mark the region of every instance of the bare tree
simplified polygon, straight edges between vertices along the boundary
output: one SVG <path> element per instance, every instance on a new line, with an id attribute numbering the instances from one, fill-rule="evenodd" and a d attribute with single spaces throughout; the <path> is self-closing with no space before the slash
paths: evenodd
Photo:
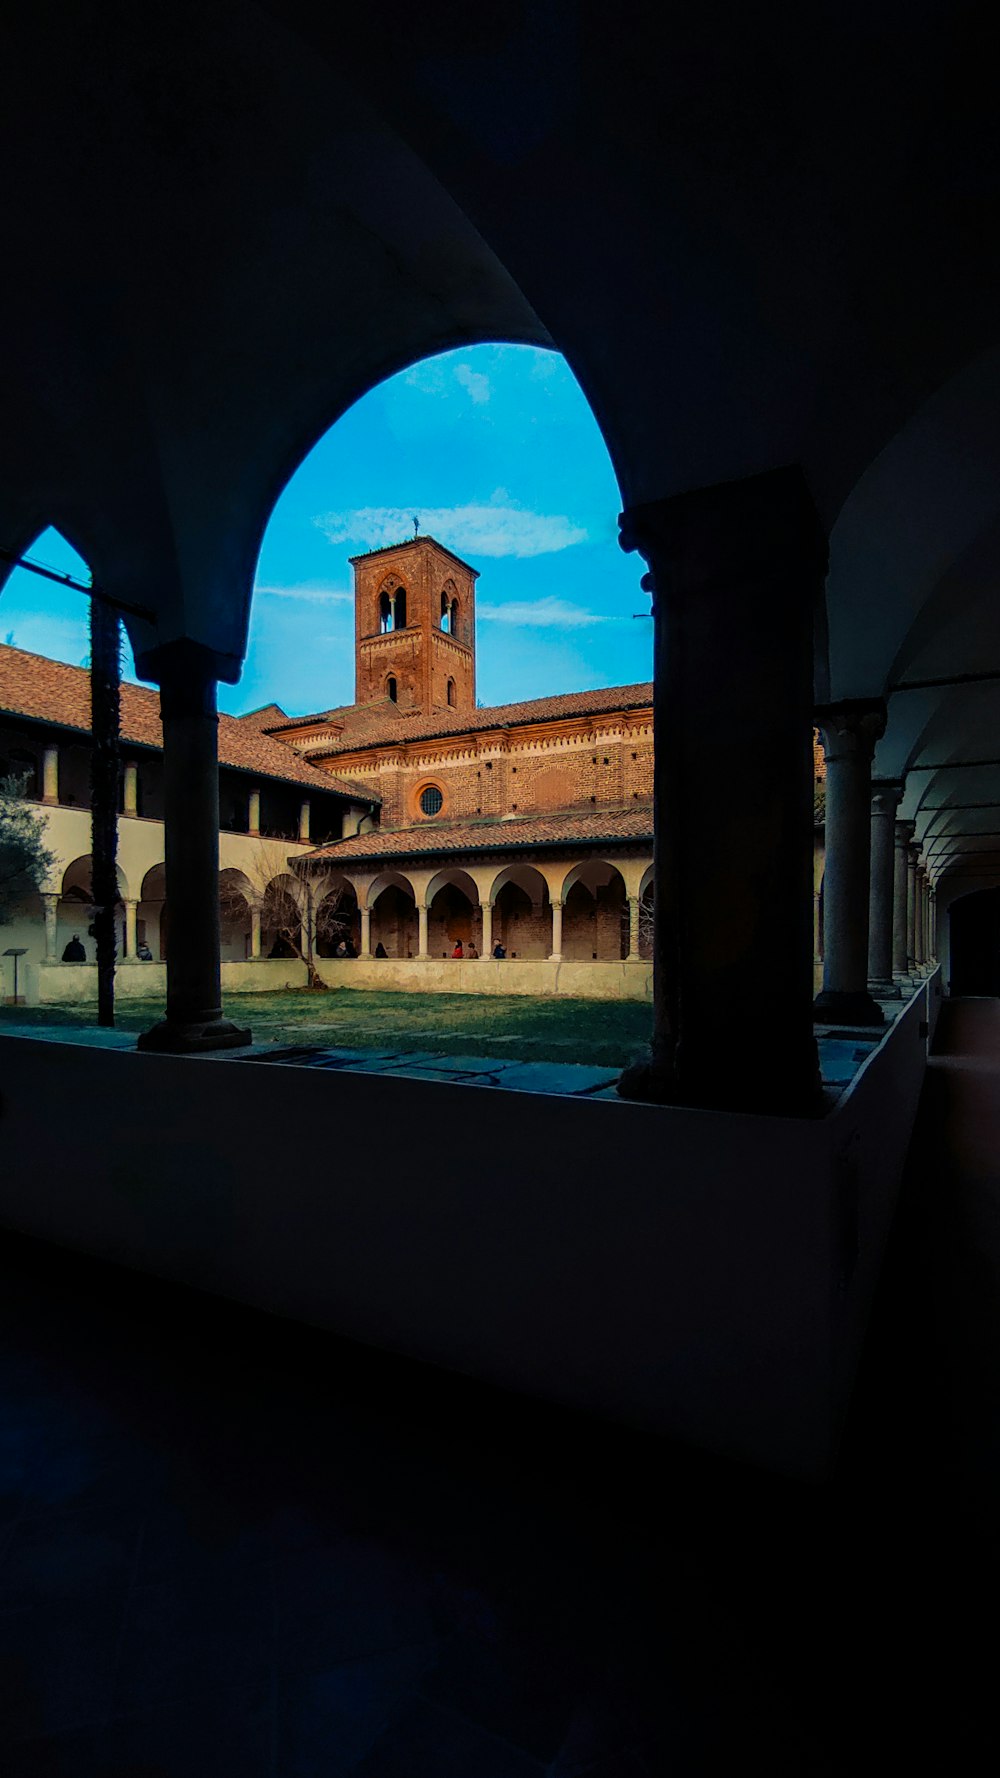
<path id="1" fill-rule="evenodd" d="M 242 865 L 221 873 L 219 896 L 221 922 L 235 925 L 241 918 L 245 907 L 259 915 L 262 933 L 267 935 L 269 954 L 297 958 L 306 965 L 309 987 L 323 990 L 326 986 L 315 965 L 318 950 L 350 938 L 352 913 L 340 874 L 320 862 L 306 871 L 294 860 L 291 869 L 276 873 L 273 853 L 261 842 L 251 849 Z"/>

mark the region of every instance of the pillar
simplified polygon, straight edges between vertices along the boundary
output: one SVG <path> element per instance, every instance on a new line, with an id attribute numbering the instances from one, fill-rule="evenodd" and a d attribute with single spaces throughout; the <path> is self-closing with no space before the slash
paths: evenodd
<path id="1" fill-rule="evenodd" d="M 917 899 L 916 869 L 920 851 L 919 845 L 911 840 L 907 847 L 907 969 L 911 977 L 916 973 L 916 921 Z"/>
<path id="2" fill-rule="evenodd" d="M 937 941 L 937 908 L 936 889 L 931 885 L 929 892 L 929 954 L 932 961 L 936 964 L 938 960 Z"/>
<path id="3" fill-rule="evenodd" d="M 137 762 L 127 759 L 124 765 L 123 782 L 123 815 L 137 817 L 138 791 L 138 773 Z"/>
<path id="4" fill-rule="evenodd" d="M 59 801 L 59 749 L 57 744 L 49 744 L 44 747 L 43 758 L 43 803 L 57 805 Z"/>
<path id="5" fill-rule="evenodd" d="M 563 904 L 561 900 L 552 899 L 551 903 L 552 945 L 549 960 L 557 962 L 562 961 L 562 934 Z"/>
<path id="6" fill-rule="evenodd" d="M 143 666 L 159 682 L 163 741 L 163 783 L 166 898 L 171 913 L 168 962 L 166 1019 L 139 1037 L 139 1048 L 183 1052 L 248 1044 L 251 1034 L 222 1017 L 218 880 L 219 863 L 218 727 L 214 653 L 185 638 L 146 655 Z"/>
<path id="7" fill-rule="evenodd" d="M 895 815 L 904 790 L 902 783 L 880 783 L 872 786 L 871 805 L 871 852 L 869 918 L 868 985 L 872 996 L 882 999 L 899 998 L 900 990 L 893 978 L 894 964 L 895 848 Z"/>
<path id="8" fill-rule="evenodd" d="M 639 938 L 640 934 L 640 911 L 641 903 L 639 895 L 628 898 L 629 918 L 629 945 L 627 961 L 634 962 L 640 960 Z"/>
<path id="9" fill-rule="evenodd" d="M 254 789 L 249 793 L 248 804 L 248 834 L 258 838 L 260 834 L 260 793 L 258 789 Z"/>
<path id="10" fill-rule="evenodd" d="M 254 898 L 250 906 L 250 960 L 258 960 L 261 955 L 261 906 Z"/>
<path id="11" fill-rule="evenodd" d="M 873 1025 L 883 1023 L 883 1014 L 868 990 L 869 914 L 872 804 L 871 767 L 875 744 L 885 727 L 885 705 L 863 700 L 848 700 L 819 709 L 816 714 L 823 739 L 826 762 L 826 842 L 824 888 L 824 985 L 815 1002 L 815 1016 L 824 1022 Z"/>
<path id="12" fill-rule="evenodd" d="M 298 835 L 299 841 L 304 843 L 310 840 L 310 800 L 305 800 L 300 804 Z"/>
<path id="13" fill-rule="evenodd" d="M 45 921 L 45 961 L 50 962 L 58 961 L 58 909 L 60 896 L 58 892 L 44 892 L 42 896 Z"/>
<path id="14" fill-rule="evenodd" d="M 812 744 L 813 623 L 826 572 L 827 544 L 800 470 L 784 468 L 634 507 L 621 516 L 622 546 L 641 551 L 651 570 L 641 584 L 653 594 L 655 676 L 654 1027 L 650 1057 L 627 1070 L 618 1087 L 624 1097 L 798 1116 L 821 1105 L 817 1054 L 811 1021 L 813 773 Z M 753 780 L 743 795 L 721 796 L 719 787 L 731 782 L 734 750 Z"/>
<path id="15" fill-rule="evenodd" d="M 914 820 L 896 820 L 894 824 L 893 953 L 893 972 L 897 982 L 905 986 L 909 978 L 908 943 L 908 855 L 915 828 Z"/>
<path id="16" fill-rule="evenodd" d="M 126 899 L 125 904 L 125 942 L 124 946 L 125 958 L 129 963 L 137 962 L 137 913 L 138 903 L 136 899 Z"/>
<path id="17" fill-rule="evenodd" d="M 493 946 L 492 933 L 492 922 L 493 904 L 488 900 L 481 903 L 481 918 L 482 924 L 481 937 L 482 955 L 485 959 L 491 956 Z"/>
<path id="18" fill-rule="evenodd" d="M 426 959 L 428 955 L 428 908 L 425 902 L 417 902 L 418 922 L 418 959 Z"/>
<path id="19" fill-rule="evenodd" d="M 925 945 L 925 896 L 926 880 L 924 868 L 918 857 L 915 861 L 914 882 L 914 959 L 917 970 L 922 972 L 926 962 Z"/>

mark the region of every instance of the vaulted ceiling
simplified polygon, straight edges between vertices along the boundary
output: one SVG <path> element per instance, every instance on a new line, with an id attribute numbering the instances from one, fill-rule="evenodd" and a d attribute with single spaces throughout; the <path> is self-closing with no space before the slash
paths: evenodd
<path id="1" fill-rule="evenodd" d="M 906 802 L 924 828 L 926 803 L 1000 800 L 1000 768 L 965 763 L 1000 756 L 1000 681 L 967 679 L 1000 667 L 998 493 L 1000 486 L 996 71 L 981 9 L 911 2 L 749 8 L 724 0 L 680 8 L 531 0 L 497 9 L 375 1 L 352 10 L 306 0 L 165 0 L 153 9 L 83 0 L 43 0 L 4 21 L 6 209 L 0 332 L 4 397 L 0 434 L 0 542 L 21 548 L 48 522 L 59 524 L 110 589 L 154 608 L 156 625 L 134 624 L 138 653 L 185 634 L 213 647 L 226 677 L 240 671 L 256 552 L 275 497 L 303 455 L 343 410 L 382 377 L 432 350 L 488 338 L 551 342 L 567 355 L 604 431 L 626 504 L 800 461 L 831 536 L 831 573 L 816 670 L 819 696 L 889 697 L 889 723 L 875 763 L 881 777 L 909 775 Z"/>

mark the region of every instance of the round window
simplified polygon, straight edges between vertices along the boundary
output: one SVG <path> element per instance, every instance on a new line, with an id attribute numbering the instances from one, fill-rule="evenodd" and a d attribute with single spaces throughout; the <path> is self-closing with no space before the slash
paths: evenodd
<path id="1" fill-rule="evenodd" d="M 419 799 L 422 812 L 428 816 L 434 816 L 439 813 L 443 805 L 443 796 L 441 790 L 435 785 L 429 785 L 422 792 Z"/>

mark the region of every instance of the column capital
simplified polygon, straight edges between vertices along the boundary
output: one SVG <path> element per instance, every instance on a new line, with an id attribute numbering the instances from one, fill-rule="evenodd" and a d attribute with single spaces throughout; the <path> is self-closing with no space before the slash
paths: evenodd
<path id="1" fill-rule="evenodd" d="M 852 756 L 859 756 L 871 760 L 877 740 L 884 734 L 887 715 L 885 703 L 881 700 L 851 699 L 815 707 L 814 717 L 823 737 L 824 754 L 828 764 Z"/>
<path id="2" fill-rule="evenodd" d="M 904 786 L 901 782 L 891 781 L 872 781 L 872 816 L 893 817 L 904 793 Z"/>
<path id="3" fill-rule="evenodd" d="M 912 841 L 915 833 L 916 824 L 915 820 L 907 818 L 897 818 L 894 825 L 895 829 L 895 842 L 898 847 L 907 849 Z"/>
<path id="4" fill-rule="evenodd" d="M 818 579 L 825 575 L 828 559 L 828 543 L 801 468 L 794 464 L 739 480 L 637 504 L 619 514 L 620 546 L 627 552 L 638 551 L 650 565 L 651 575 L 643 577 L 643 588 L 653 593 L 659 584 L 669 584 L 671 592 L 690 588 L 696 593 L 708 592 L 716 585 L 731 585 L 772 577 L 785 570 L 800 577 L 806 562 Z"/>
<path id="5" fill-rule="evenodd" d="M 920 843 L 912 839 L 908 843 L 907 848 L 908 856 L 915 867 L 920 861 L 922 847 Z"/>

